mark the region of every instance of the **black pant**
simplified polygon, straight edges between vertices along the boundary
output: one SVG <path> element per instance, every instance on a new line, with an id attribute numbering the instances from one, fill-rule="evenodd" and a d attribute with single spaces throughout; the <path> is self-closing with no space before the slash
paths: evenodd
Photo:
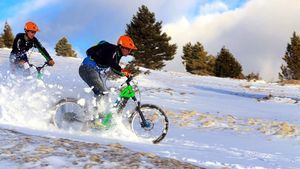
<path id="1" fill-rule="evenodd" d="M 22 74 L 20 75 L 29 76 L 30 74 L 30 69 L 25 69 L 24 64 L 29 61 L 28 60 L 26 53 L 18 54 L 11 53 L 9 58 L 10 66 L 10 71 L 13 73 Z"/>
<path id="2" fill-rule="evenodd" d="M 85 65 L 81 65 L 79 68 L 79 74 L 82 79 L 88 84 L 88 86 L 92 88 L 92 90 L 96 96 L 100 96 L 101 97 L 106 88 L 105 88 L 103 80 L 99 74 L 96 70 L 90 67 Z"/>

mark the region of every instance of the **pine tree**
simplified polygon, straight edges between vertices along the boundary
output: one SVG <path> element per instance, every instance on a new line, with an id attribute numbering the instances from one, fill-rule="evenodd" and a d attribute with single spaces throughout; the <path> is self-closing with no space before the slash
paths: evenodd
<path id="1" fill-rule="evenodd" d="M 232 53 L 230 53 L 230 51 L 224 47 L 223 47 L 217 57 L 215 65 L 215 75 L 218 77 L 225 77 L 238 78 L 242 78 L 243 76 L 242 71 L 242 67 L 239 62 L 235 59 Z"/>
<path id="2" fill-rule="evenodd" d="M 139 9 L 136 15 L 134 15 L 132 20 L 130 24 L 127 24 L 126 34 L 132 38 L 136 45 L 138 49 L 135 53 L 135 60 L 133 64 L 144 67 L 152 69 L 162 69 L 165 65 L 164 61 L 173 60 L 177 48 L 176 44 L 168 44 L 171 39 L 167 34 L 161 32 L 162 22 L 156 22 L 155 15 L 154 13 L 150 12 L 146 6 L 142 5 Z"/>
<path id="3" fill-rule="evenodd" d="M 283 58 L 283 59 L 286 63 L 286 65 L 281 65 L 281 73 L 279 73 L 279 78 L 282 80 L 300 80 L 300 37 L 294 31 L 293 36 L 292 38 L 291 36 L 291 43 L 288 43 L 286 52 Z"/>
<path id="4" fill-rule="evenodd" d="M 194 71 L 193 62 L 193 55 L 192 57 L 193 51 L 193 47 L 191 43 L 190 42 L 188 43 L 187 44 L 183 46 L 183 53 L 182 60 L 183 58 L 183 63 L 185 66 L 187 72 L 192 73 L 193 69 Z"/>
<path id="5" fill-rule="evenodd" d="M 0 34 L 0 48 L 4 48 L 4 44 L 2 36 L 2 34 Z"/>
<path id="6" fill-rule="evenodd" d="M 246 78 L 248 82 L 249 81 L 254 80 L 254 81 L 259 80 L 261 79 L 259 73 L 257 73 L 251 72 L 251 73 L 245 76 L 245 80 Z"/>
<path id="7" fill-rule="evenodd" d="M 184 55 L 182 56 L 183 62 L 183 63 L 186 67 L 187 72 L 189 72 L 193 74 L 204 75 L 213 75 L 214 73 L 214 67 L 215 59 L 212 55 L 208 55 L 208 54 L 204 49 L 203 45 L 199 42 L 197 42 L 194 46 L 189 43 L 184 46 L 183 47 L 183 51 Z"/>
<path id="8" fill-rule="evenodd" d="M 214 72 L 216 60 L 216 57 L 212 55 L 208 55 L 206 59 L 206 63 L 207 65 L 206 69 L 208 73 L 208 75 L 210 75 L 215 76 L 215 72 Z"/>
<path id="9" fill-rule="evenodd" d="M 13 36 L 12 30 L 10 26 L 7 22 L 5 22 L 4 31 L 3 35 L 2 36 L 3 42 L 5 47 L 10 48 L 12 48 L 14 39 L 14 34 Z"/>
<path id="10" fill-rule="evenodd" d="M 73 49 L 72 50 L 72 45 L 68 43 L 68 41 L 66 37 L 64 37 L 58 41 L 55 47 L 56 54 L 57 56 L 72 57 L 77 57 L 77 55 Z"/>

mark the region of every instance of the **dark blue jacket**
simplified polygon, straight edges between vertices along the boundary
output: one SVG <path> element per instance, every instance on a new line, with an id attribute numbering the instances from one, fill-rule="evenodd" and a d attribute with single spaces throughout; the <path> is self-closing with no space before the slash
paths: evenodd
<path id="1" fill-rule="evenodd" d="M 21 59 L 27 61 L 28 61 L 28 59 L 26 53 L 28 50 L 34 47 L 38 49 L 40 53 L 44 56 L 47 61 L 51 60 L 52 59 L 49 54 L 46 50 L 41 44 L 35 36 L 33 39 L 29 39 L 26 35 L 25 33 L 21 33 L 17 34 L 14 40 L 14 41 L 11 53 L 12 54 L 16 55 L 18 57 L 26 57 Z"/>
<path id="2" fill-rule="evenodd" d="M 114 72 L 120 75 L 124 75 L 121 72 L 121 68 L 119 64 L 121 57 L 122 57 L 121 52 L 118 46 L 109 43 L 105 41 L 101 41 L 96 45 L 90 48 L 86 51 L 87 57 L 84 59 L 83 63 L 84 65 L 88 65 L 96 69 L 96 65 L 97 66 L 100 68 L 106 68 L 110 67 L 112 70 Z"/>

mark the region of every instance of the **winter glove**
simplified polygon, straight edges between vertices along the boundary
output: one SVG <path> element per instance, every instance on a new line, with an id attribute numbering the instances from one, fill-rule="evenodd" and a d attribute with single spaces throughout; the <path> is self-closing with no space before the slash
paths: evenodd
<path id="1" fill-rule="evenodd" d="M 19 60 L 18 63 L 20 65 L 22 65 L 26 63 L 26 61 L 24 60 Z"/>
<path id="2" fill-rule="evenodd" d="M 124 69 L 122 69 L 121 72 L 122 72 L 124 76 L 129 77 L 131 76 L 131 74 L 128 70 Z"/>
<path id="3" fill-rule="evenodd" d="M 55 64 L 55 63 L 53 59 L 51 59 L 47 61 L 47 65 L 52 66 Z"/>

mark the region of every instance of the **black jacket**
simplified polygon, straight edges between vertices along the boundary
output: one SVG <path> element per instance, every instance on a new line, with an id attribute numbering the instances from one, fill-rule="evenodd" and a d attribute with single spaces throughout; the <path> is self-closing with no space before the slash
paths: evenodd
<path id="1" fill-rule="evenodd" d="M 109 67 L 116 73 L 121 75 L 121 68 L 119 64 L 121 57 L 122 57 L 121 52 L 118 46 L 109 43 L 105 41 L 101 41 L 101 42 L 97 44 L 97 45 L 90 48 L 86 51 L 87 56 L 91 57 L 96 63 L 99 67 Z"/>
<path id="2" fill-rule="evenodd" d="M 25 34 L 26 33 L 20 33 L 18 34 L 17 34 L 14 40 L 13 47 L 11 53 L 12 54 L 16 55 L 17 57 L 26 54 L 27 51 L 33 47 L 37 48 L 39 51 L 45 58 L 48 61 L 52 59 L 49 54 L 46 50 L 37 39 L 35 36 L 33 39 L 29 39 Z"/>

